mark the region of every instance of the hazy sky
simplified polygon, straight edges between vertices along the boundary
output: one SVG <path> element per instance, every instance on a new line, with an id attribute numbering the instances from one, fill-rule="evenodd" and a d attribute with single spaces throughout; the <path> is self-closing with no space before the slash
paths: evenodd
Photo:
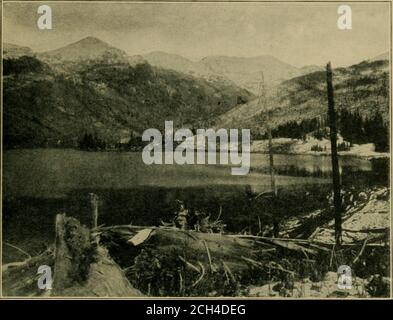
<path id="1" fill-rule="evenodd" d="M 352 8 L 353 30 L 338 30 L 337 25 L 339 3 L 193 3 L 49 3 L 52 9 L 53 30 L 39 30 L 37 26 L 37 9 L 40 3 L 5 3 L 3 14 L 3 34 L 5 42 L 28 46 L 37 52 L 58 48 L 87 36 L 95 36 L 131 54 L 140 54 L 152 51 L 162 51 L 179 54 L 195 60 L 210 55 L 253 56 L 268 54 L 296 66 L 315 64 L 322 65 L 331 60 L 334 66 L 348 65 L 372 57 L 389 50 L 389 3 L 348 3 Z"/>

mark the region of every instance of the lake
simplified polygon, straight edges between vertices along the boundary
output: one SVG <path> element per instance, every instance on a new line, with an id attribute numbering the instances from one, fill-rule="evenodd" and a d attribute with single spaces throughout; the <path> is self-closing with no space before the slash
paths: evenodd
<path id="1" fill-rule="evenodd" d="M 270 186 L 269 176 L 258 171 L 267 171 L 269 167 L 268 155 L 251 153 L 251 173 L 244 176 L 235 176 L 231 175 L 229 166 L 225 165 L 147 165 L 142 162 L 141 154 L 137 152 L 87 152 L 72 150 L 50 149 L 7 150 L 3 157 L 4 169 L 4 194 L 4 198 L 23 197 L 50 198 L 62 198 L 72 191 L 79 189 L 126 189 L 141 186 L 150 186 L 171 188 L 204 186 L 235 185 L 240 186 L 249 185 L 258 192 L 267 190 Z M 304 173 L 312 176 L 321 173 L 331 173 L 330 156 L 298 155 L 274 155 L 275 167 L 278 173 L 297 169 L 297 173 Z M 369 172 L 373 170 L 373 165 L 371 161 L 364 158 L 350 157 L 341 157 L 340 162 L 341 168 L 353 169 L 358 171 Z M 316 177 L 290 177 L 282 175 L 277 175 L 277 186 L 285 186 L 303 184 L 318 184 L 330 182 Z"/>

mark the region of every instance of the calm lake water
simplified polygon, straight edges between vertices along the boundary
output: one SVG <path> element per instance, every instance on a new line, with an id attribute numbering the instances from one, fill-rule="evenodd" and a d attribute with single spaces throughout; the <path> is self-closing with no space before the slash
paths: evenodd
<path id="1" fill-rule="evenodd" d="M 23 197 L 50 198 L 60 198 L 77 189 L 126 189 L 141 186 L 150 186 L 170 188 L 178 188 L 214 186 L 239 186 L 250 185 L 254 191 L 266 191 L 270 185 L 269 175 L 262 173 L 268 170 L 269 163 L 267 154 L 251 154 L 251 172 L 244 176 L 232 176 L 230 166 L 216 165 L 147 165 L 142 162 L 141 153 L 127 152 L 85 152 L 73 150 L 49 149 L 37 149 L 35 150 L 13 150 L 4 152 L 4 198 Z M 274 155 L 275 167 L 278 173 L 277 182 L 278 187 L 303 184 L 319 184 L 329 182 L 318 177 L 331 171 L 330 157 L 326 156 L 300 155 Z M 363 158 L 349 157 L 341 157 L 340 162 L 342 167 L 365 172 L 374 170 L 371 161 Z M 303 173 L 312 177 L 292 177 Z M 281 176 L 280 172 L 289 173 Z"/>
<path id="2" fill-rule="evenodd" d="M 330 170 L 330 156 L 294 155 L 275 155 L 274 159 L 277 172 L 276 182 L 280 192 L 277 202 L 260 200 L 257 206 L 250 204 L 250 196 L 270 190 L 270 178 L 268 174 L 268 156 L 263 154 L 251 154 L 251 172 L 244 176 L 232 176 L 230 166 L 212 165 L 147 165 L 142 162 L 141 152 L 86 152 L 74 150 L 48 149 L 7 150 L 3 158 L 3 227 L 5 241 L 30 250 L 31 254 L 38 252 L 54 239 L 54 216 L 61 211 L 76 217 L 83 223 L 89 224 L 90 212 L 88 194 L 93 192 L 99 195 L 100 224 L 106 225 L 132 223 L 140 225 L 159 225 L 161 220 L 171 222 L 177 209 L 175 200 L 181 199 L 187 207 L 210 214 L 214 219 L 222 207 L 222 218 L 231 232 L 239 232 L 248 224 L 258 226 L 258 218 L 267 223 L 265 213 L 276 213 L 287 216 L 297 214 L 301 211 L 312 210 L 323 204 L 331 187 Z M 388 175 L 387 167 L 366 159 L 351 157 L 341 157 L 340 162 L 343 178 L 356 185 L 363 181 L 372 181 L 382 173 L 383 179 Z M 4 246 L 5 260 L 18 260 L 17 253 L 9 247 Z"/>

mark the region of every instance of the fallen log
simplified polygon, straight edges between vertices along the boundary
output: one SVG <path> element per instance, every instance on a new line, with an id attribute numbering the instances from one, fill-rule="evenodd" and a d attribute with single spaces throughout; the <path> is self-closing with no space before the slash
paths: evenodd
<path id="1" fill-rule="evenodd" d="M 188 261 L 190 259 L 195 262 L 199 261 L 209 266 L 215 263 L 221 263 L 222 260 L 232 269 L 245 269 L 247 266 L 241 258 L 243 254 L 255 259 L 260 250 L 272 249 L 274 246 L 268 243 L 259 244 L 248 239 L 242 239 L 214 233 L 204 233 L 193 231 L 187 231 L 175 228 L 159 227 L 150 227 L 141 230 L 149 230 L 149 236 L 144 242 L 140 243 L 136 246 L 133 244 L 138 237 L 138 230 L 142 233 L 139 227 L 131 226 L 114 226 L 113 228 L 109 227 L 103 228 L 98 232 L 102 243 L 107 246 L 111 247 L 111 244 L 117 244 L 122 243 L 128 246 L 123 250 L 129 250 L 130 254 L 134 251 L 134 256 L 138 255 L 141 249 L 147 246 L 157 248 L 162 251 L 170 252 L 177 249 L 182 253 L 182 257 Z M 132 264 L 131 258 L 127 260 Z"/>
<path id="2" fill-rule="evenodd" d="M 124 268 L 130 268 L 135 260 L 144 249 L 156 249 L 158 253 L 165 253 L 179 256 L 185 267 L 194 272 L 200 273 L 199 263 L 203 264 L 206 270 L 215 270 L 224 264 L 235 274 L 250 272 L 250 265 L 257 266 L 261 265 L 248 263 L 255 260 L 259 263 L 265 263 L 269 260 L 275 260 L 280 264 L 280 257 L 291 257 L 309 263 L 317 263 L 325 256 L 329 256 L 332 248 L 335 244 L 333 240 L 331 243 L 320 242 L 304 239 L 271 238 L 251 235 L 233 235 L 214 233 L 204 233 L 164 226 L 157 227 L 151 226 L 147 227 L 127 225 L 97 228 L 96 234 L 100 236 L 103 245 L 108 247 L 113 258 L 124 254 L 123 261 L 116 261 Z M 364 243 L 341 244 L 342 249 L 360 246 Z M 380 244 L 366 243 L 366 247 L 380 246 Z M 285 269 L 278 267 L 275 269 L 283 271 Z"/>
<path id="3" fill-rule="evenodd" d="M 219 258 L 237 257 L 246 251 L 271 252 L 279 248 L 303 254 L 306 252 L 307 254 L 316 255 L 321 251 L 327 251 L 330 244 L 315 242 L 305 239 L 274 238 L 250 235 L 239 235 L 215 233 L 203 233 L 190 230 L 188 231 L 166 226 L 157 227 L 151 226 L 147 227 L 127 225 L 104 227 L 98 229 L 96 235 L 100 235 L 104 242 L 127 242 L 131 244 L 135 242 L 140 244 L 147 240 L 149 244 L 160 246 L 171 245 L 182 246 L 191 246 L 190 248 L 197 252 L 206 253 L 206 247 L 204 243 L 207 243 L 210 250 Z M 140 239 L 144 239 L 141 243 Z"/>
<path id="4" fill-rule="evenodd" d="M 122 268 L 128 270 L 127 275 L 134 285 L 148 295 L 164 296 L 169 295 L 185 295 L 196 296 L 211 292 L 215 295 L 231 295 L 235 294 L 237 286 L 258 281 L 266 282 L 273 278 L 285 281 L 291 277 L 299 277 L 305 266 L 317 265 L 330 251 L 324 246 L 320 246 L 303 239 L 283 239 L 241 235 L 229 235 L 218 233 L 205 233 L 164 226 L 160 227 L 144 227 L 128 225 L 98 228 L 95 234 L 100 237 L 100 244 L 108 248 L 111 255 Z"/>
<path id="5" fill-rule="evenodd" d="M 136 279 L 137 287 L 144 286 L 143 291 L 150 292 L 150 285 L 146 286 L 143 282 L 155 277 L 159 278 L 164 268 L 170 268 L 169 272 L 174 277 L 179 277 L 193 280 L 188 285 L 193 288 L 205 281 L 209 281 L 209 275 L 220 272 L 226 276 L 229 283 L 235 283 L 240 279 L 258 277 L 262 279 L 268 279 L 272 272 L 279 277 L 281 272 L 283 279 L 288 273 L 288 268 L 294 268 L 291 273 L 296 274 L 295 265 L 301 260 L 305 260 L 307 264 L 317 263 L 321 256 L 328 254 L 330 250 L 324 246 L 315 244 L 303 239 L 283 239 L 246 235 L 229 235 L 217 233 L 206 233 L 163 226 L 159 227 L 146 227 L 127 225 L 104 227 L 96 229 L 96 235 L 100 237 L 100 243 L 108 249 L 111 255 L 122 268 L 133 271 L 129 274 L 130 279 Z M 185 275 L 181 273 L 178 275 L 173 271 L 182 265 L 189 274 Z M 281 257 L 285 257 L 285 266 L 281 263 Z M 154 268 L 155 262 L 163 267 Z M 184 288 L 183 282 L 179 287 L 179 291 Z M 152 254 L 143 254 L 146 250 Z M 191 295 L 199 293 L 192 291 Z M 136 272 L 133 266 L 137 265 Z M 167 263 L 162 261 L 172 261 Z"/>

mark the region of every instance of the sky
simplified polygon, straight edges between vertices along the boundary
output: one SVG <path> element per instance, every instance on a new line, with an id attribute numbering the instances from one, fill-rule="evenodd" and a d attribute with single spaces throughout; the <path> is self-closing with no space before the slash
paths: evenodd
<path id="1" fill-rule="evenodd" d="M 271 55 L 285 62 L 299 67 L 306 65 L 323 65 L 330 60 L 335 67 L 353 64 L 378 55 L 389 50 L 390 7 L 388 3 L 348 3 L 352 10 L 352 30 L 340 30 L 337 26 L 338 6 L 345 3 L 208 3 L 57 3 L 45 2 L 51 6 L 53 30 L 41 30 L 37 28 L 38 8 L 42 3 L 4 3 L 3 12 L 3 41 L 29 47 L 38 52 L 55 49 L 89 36 L 93 36 L 125 51 L 130 55 L 143 54 L 153 51 L 162 51 L 181 55 L 195 61 L 206 56 L 219 55 L 248 57 L 264 55 Z"/>

